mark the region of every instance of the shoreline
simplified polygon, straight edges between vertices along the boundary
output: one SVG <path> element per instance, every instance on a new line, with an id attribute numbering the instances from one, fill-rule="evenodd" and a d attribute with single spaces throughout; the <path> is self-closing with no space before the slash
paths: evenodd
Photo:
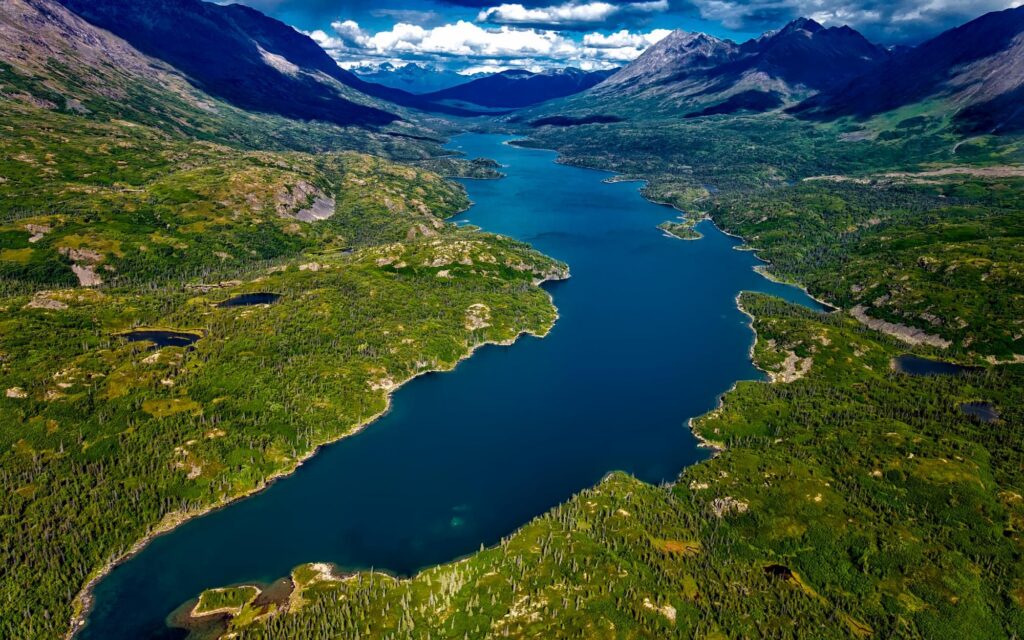
<path id="1" fill-rule="evenodd" d="M 556 149 L 549 149 L 515 144 L 516 142 L 529 140 L 529 136 L 504 141 L 501 143 L 519 148 L 550 151 L 555 154 L 555 163 L 590 171 L 613 174 L 603 179 L 601 183 L 610 184 L 638 182 L 642 185 L 638 190 L 641 198 L 653 204 L 668 207 L 685 215 L 690 215 L 686 211 L 671 203 L 657 201 L 644 193 L 644 187 L 651 182 L 647 178 L 627 176 L 614 171 L 570 162 Z M 795 287 L 804 292 L 808 297 L 824 307 L 828 313 L 842 310 L 812 295 L 802 284 L 784 281 L 767 272 L 772 263 L 758 255 L 758 249 L 750 244 L 747 238 L 723 229 L 709 214 L 704 213 L 694 226 L 706 220 L 710 222 L 717 230 L 727 236 L 738 240 L 743 243 L 732 248 L 736 251 L 751 251 L 757 259 L 765 264 L 753 267 L 754 271 L 769 281 Z M 719 395 L 715 408 L 697 416 L 692 416 L 686 420 L 687 427 L 698 442 L 698 447 L 712 449 L 712 459 L 728 448 L 724 443 L 713 441 L 699 433 L 694 427 L 694 422 L 723 408 L 725 397 L 736 389 L 740 380 L 735 380 L 729 389 Z M 743 307 L 741 300 L 742 291 L 735 296 L 736 308 L 750 320 L 749 325 L 754 337 L 748 351 L 748 359 L 756 369 L 765 375 L 765 379 L 757 381 L 767 384 L 776 384 L 771 378 L 771 373 L 760 367 L 755 360 L 755 350 L 759 337 L 754 326 L 755 317 Z M 699 240 L 703 238 L 679 238 L 659 229 L 668 238 L 682 240 Z M 680 476 L 686 468 L 680 470 Z"/>
<path id="2" fill-rule="evenodd" d="M 391 410 L 394 393 L 413 380 L 427 374 L 452 372 L 459 364 L 473 356 L 478 349 L 487 346 L 511 346 L 524 336 L 530 336 L 541 339 L 548 335 L 560 318 L 559 312 L 552 295 L 542 285 L 548 282 L 568 280 L 572 274 L 567 270 L 563 277 L 550 276 L 533 281 L 533 284 L 545 292 L 554 309 L 554 316 L 549 326 L 539 332 L 531 329 L 525 329 L 505 340 L 486 340 L 469 346 L 466 352 L 447 368 L 432 368 L 417 372 L 396 385 L 386 393 L 385 407 L 379 412 L 354 425 L 352 429 L 336 437 L 320 443 L 296 459 L 293 464 L 264 478 L 256 487 L 238 494 L 224 498 L 205 507 L 192 511 L 177 511 L 166 514 L 152 529 L 139 539 L 124 553 L 109 560 L 102 566 L 92 572 L 72 601 L 73 611 L 68 630 L 63 636 L 64 640 L 73 640 L 80 630 L 86 626 L 95 601 L 94 588 L 117 567 L 141 552 L 153 539 L 170 532 L 188 521 L 227 507 L 236 502 L 255 495 L 269 488 L 273 482 L 297 472 L 304 463 L 319 453 L 322 448 L 339 442 L 362 431 L 385 415 Z"/>
<path id="3" fill-rule="evenodd" d="M 339 441 L 349 435 L 353 435 L 384 415 L 390 409 L 392 394 L 405 384 L 421 375 L 435 371 L 452 371 L 458 363 L 472 356 L 477 349 L 488 344 L 503 346 L 508 346 L 514 343 L 525 334 L 540 338 L 546 337 L 560 317 L 555 305 L 555 316 L 551 324 L 543 333 L 539 334 L 528 330 L 521 332 L 512 338 L 504 341 L 485 342 L 474 346 L 449 369 L 441 370 L 430 370 L 421 372 L 400 383 L 388 392 L 387 405 L 381 413 L 371 418 L 357 429 L 333 441 L 317 447 L 314 451 L 302 458 L 296 468 L 303 462 L 311 457 L 323 446 Z M 692 416 L 687 419 L 686 424 L 690 432 L 698 443 L 698 448 L 710 449 L 711 453 L 709 459 L 713 459 L 728 449 L 724 443 L 715 441 L 698 432 L 695 426 L 695 421 L 713 414 L 723 408 L 726 396 L 734 391 L 742 378 L 734 381 L 728 389 L 718 395 L 715 407 L 696 416 Z M 501 144 L 523 149 L 549 151 L 557 154 L 553 162 L 586 170 L 614 174 L 600 182 L 607 184 L 614 184 L 618 182 L 639 182 L 645 184 L 649 181 L 642 178 L 627 178 L 617 175 L 611 171 L 576 165 L 569 165 L 561 161 L 557 151 L 535 147 L 521 146 L 514 143 L 521 139 L 503 140 Z M 744 291 L 739 291 L 735 298 L 736 309 L 749 318 L 749 327 L 753 335 L 753 339 L 748 350 L 748 359 L 757 371 L 765 375 L 761 380 L 754 381 L 768 384 L 775 384 L 770 378 L 770 373 L 760 367 L 754 359 L 754 352 L 759 338 L 754 325 L 754 316 L 743 307 L 740 299 Z M 417 574 L 444 565 L 463 563 L 480 551 L 472 551 L 464 555 L 443 563 L 422 569 Z M 736 238 L 746 245 L 747 239 L 723 230 L 718 225 L 709 215 L 704 214 L 696 221 L 695 226 L 707 219 L 719 231 L 728 236 Z M 638 191 L 641 197 L 652 204 L 669 207 L 685 215 L 688 213 L 670 203 L 656 201 L 646 196 L 642 186 Z M 409 580 L 416 576 L 400 577 L 385 571 L 370 569 L 370 574 L 377 573 L 401 581 Z M 547 282 L 566 280 L 569 276 L 568 272 L 565 278 L 551 277 L 535 280 L 533 284 L 540 286 Z M 676 481 L 668 483 L 668 487 L 674 485 L 682 474 L 688 467 L 704 462 L 704 459 L 682 467 L 676 474 Z M 697 238 L 680 238 L 659 229 L 664 236 L 672 239 L 685 240 L 701 240 L 703 235 Z M 599 485 L 612 475 L 620 471 L 610 470 L 602 476 L 601 480 L 595 486 Z M 793 285 L 803 290 L 811 298 L 830 309 L 835 308 L 815 298 L 798 285 Z M 572 499 L 590 487 L 586 487 L 574 493 L 559 505 Z M 526 526 L 536 518 L 532 518 L 515 529 L 512 535 Z M 772 281 L 768 276 L 759 272 L 761 276 Z M 465 211 L 452 215 L 453 219 Z M 357 574 L 346 575 L 345 580 Z M 553 301 L 551 294 L 547 292 L 549 299 Z M 756 251 L 752 247 L 744 250 Z M 286 474 L 282 473 L 274 477 L 276 478 Z M 764 262 L 768 265 L 768 261 L 758 258 Z"/>
<path id="4" fill-rule="evenodd" d="M 783 280 L 766 270 L 772 267 L 772 262 L 760 256 L 758 248 L 750 244 L 749 239 L 726 230 L 709 214 L 703 213 L 695 223 L 693 227 L 707 219 L 720 232 L 730 237 L 740 240 L 742 244 L 732 248 L 735 250 L 752 252 L 763 264 L 755 266 L 754 270 L 767 279 L 775 283 L 789 285 L 800 289 L 810 298 L 824 307 L 830 313 L 843 309 L 812 295 L 802 283 Z M 639 190 L 641 197 L 654 204 L 671 208 L 685 215 L 692 214 L 680 208 L 674 204 L 657 200 L 644 193 L 644 187 L 651 181 L 647 178 L 639 177 L 632 177 L 610 170 L 578 164 L 564 159 L 562 154 L 556 149 L 546 149 L 556 154 L 555 163 L 587 170 L 614 174 L 601 181 L 607 184 L 638 182 L 642 185 Z M 697 240 L 700 238 L 681 238 L 668 234 L 672 238 L 683 240 Z M 519 147 L 530 149 L 543 149 L 540 147 Z M 503 142 L 508 145 L 514 141 Z M 528 137 L 520 140 L 528 140 Z"/>
<path id="5" fill-rule="evenodd" d="M 797 288 L 804 292 L 804 294 L 825 308 L 827 313 L 833 313 L 837 311 L 842 311 L 842 308 L 829 303 L 815 296 L 809 292 L 805 286 L 797 282 L 785 280 L 777 276 L 770 271 L 772 263 L 756 254 L 756 249 L 752 248 L 748 250 L 755 252 L 755 257 L 766 264 L 754 266 L 754 271 L 766 279 L 772 282 Z"/>

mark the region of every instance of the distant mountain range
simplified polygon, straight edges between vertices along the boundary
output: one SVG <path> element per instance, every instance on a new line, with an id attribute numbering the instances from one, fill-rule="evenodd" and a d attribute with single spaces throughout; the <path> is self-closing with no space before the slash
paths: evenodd
<path id="1" fill-rule="evenodd" d="M 621 70 L 587 72 L 571 68 L 540 72 L 513 70 L 473 79 L 425 66 L 386 67 L 359 75 L 341 68 L 318 44 L 294 28 L 241 4 L 222 5 L 200 0 L 3 0 L 3 11 L 13 16 L 3 31 L 8 41 L 0 43 L 0 63 L 50 79 L 44 86 L 67 86 L 72 105 L 84 105 L 90 96 L 98 100 L 115 85 L 123 96 L 149 88 L 163 92 L 165 103 L 120 100 L 121 112 L 137 108 L 139 118 L 153 118 L 164 112 L 164 121 L 182 123 L 181 112 L 203 112 L 202 97 L 190 96 L 183 84 L 245 111 L 373 129 L 413 117 L 414 110 L 464 116 L 506 113 L 548 102 L 552 103 L 524 114 L 523 121 L 560 123 L 611 122 L 624 116 L 649 117 L 653 114 L 692 118 L 783 109 L 803 119 L 826 120 L 848 117 L 863 119 L 910 105 L 927 104 L 965 132 L 1018 132 L 1024 129 L 1024 8 L 988 14 L 914 48 L 877 46 L 849 27 L 825 27 L 804 17 L 742 44 L 699 33 L 674 31 Z M 68 69 L 59 70 L 54 61 L 65 59 Z"/>
<path id="2" fill-rule="evenodd" d="M 524 107 L 582 92 L 596 85 L 611 76 L 616 70 L 585 71 L 574 68 L 565 68 L 536 73 L 524 70 L 509 70 L 465 83 L 454 87 L 428 94 L 422 97 L 438 104 L 475 105 L 493 109 L 512 109 Z"/>
<path id="3" fill-rule="evenodd" d="M 442 90 L 491 75 L 487 73 L 463 74 L 430 65 L 411 63 L 399 67 L 387 62 L 377 66 L 356 67 L 349 69 L 363 80 L 416 94 L 424 94 Z"/>
<path id="4" fill-rule="evenodd" d="M 119 36 L 143 54 L 162 60 L 180 71 L 201 90 L 246 110 L 273 113 L 291 118 L 323 120 L 337 124 L 382 125 L 401 118 L 391 105 L 466 117 L 536 103 L 542 100 L 565 96 L 593 85 L 605 76 L 586 81 L 589 75 L 575 69 L 540 75 L 540 81 L 504 86 L 497 82 L 487 90 L 500 92 L 486 99 L 474 90 L 467 90 L 464 99 L 439 92 L 421 96 L 394 86 L 372 82 L 342 68 L 312 39 L 289 26 L 241 4 L 222 5 L 200 0 L 55 0 L 89 22 Z M 515 93 L 502 97 L 502 89 Z"/>
<path id="5" fill-rule="evenodd" d="M 915 47 L 880 47 L 847 26 L 828 28 L 803 17 L 780 29 L 740 44 L 701 33 L 676 31 L 646 50 L 640 57 L 585 94 L 547 105 L 530 115 L 546 119 L 588 122 L 595 113 L 604 118 L 634 114 L 672 116 L 691 118 L 740 113 L 757 113 L 783 108 L 797 117 L 826 121 L 850 116 L 861 120 L 913 104 L 949 117 L 961 132 L 1010 133 L 1024 131 L 1024 7 L 990 13 Z"/>

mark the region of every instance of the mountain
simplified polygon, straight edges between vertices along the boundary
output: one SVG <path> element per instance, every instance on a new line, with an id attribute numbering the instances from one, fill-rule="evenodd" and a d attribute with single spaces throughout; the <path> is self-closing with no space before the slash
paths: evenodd
<path id="1" fill-rule="evenodd" d="M 653 100 L 671 108 L 704 107 L 693 114 L 729 113 L 741 110 L 759 111 L 777 107 L 785 101 L 801 98 L 838 85 L 866 72 L 890 57 L 886 50 L 873 44 L 849 27 L 826 28 L 811 19 L 800 18 L 775 31 L 739 45 L 704 34 L 676 31 L 646 50 L 641 56 L 594 89 L 593 95 L 612 99 L 629 98 Z"/>
<path id="2" fill-rule="evenodd" d="M 987 14 L 966 24 L 943 33 L 915 48 L 900 52 L 872 72 L 810 99 L 794 108 L 793 112 L 804 117 L 820 119 L 832 119 L 843 116 L 866 118 L 902 107 L 931 100 L 944 101 L 954 112 L 954 122 L 967 132 L 1018 132 L 1024 129 L 1024 7 Z"/>
<path id="3" fill-rule="evenodd" d="M 412 63 L 398 67 L 386 62 L 378 66 L 355 67 L 350 70 L 363 80 L 395 89 L 400 89 L 415 94 L 421 94 L 439 91 L 490 75 L 483 73 L 465 75 L 430 65 L 423 65 Z"/>
<path id="4" fill-rule="evenodd" d="M 404 107 L 464 116 L 479 115 L 479 111 L 435 103 L 405 91 L 367 81 L 342 68 L 313 40 L 290 26 L 249 7 L 238 4 L 221 5 L 201 0 L 56 0 L 91 23 L 117 35 L 145 54 L 161 60 L 180 70 L 198 87 L 243 109 L 273 113 L 292 118 L 324 120 L 338 124 L 380 125 L 400 119 L 388 107 L 370 99 L 382 100 Z"/>
<path id="5" fill-rule="evenodd" d="M 510 70 L 495 74 L 440 91 L 421 96 L 437 104 L 476 105 L 493 109 L 511 109 L 520 108 L 579 93 L 593 87 L 613 74 L 615 70 L 585 71 L 573 67 L 536 73 L 524 70 Z"/>
<path id="6" fill-rule="evenodd" d="M 602 93 L 636 92 L 681 82 L 688 78 L 699 78 L 708 73 L 713 69 L 734 59 L 738 52 L 738 46 L 730 40 L 722 40 L 703 33 L 692 33 L 680 30 L 676 30 L 647 49 L 635 60 L 608 78 L 598 89 Z"/>
<path id="7" fill-rule="evenodd" d="M 783 81 L 790 87 L 803 87 L 813 90 L 827 89 L 862 74 L 888 58 L 887 50 L 870 42 L 859 33 L 848 26 L 826 28 L 813 20 L 799 17 L 779 31 L 741 45 L 739 59 L 718 69 L 715 75 L 728 82 L 737 77 L 756 74 Z"/>
<path id="8" fill-rule="evenodd" d="M 144 54 L 163 61 L 180 71 L 197 87 L 209 94 L 246 110 L 276 114 L 291 118 L 321 120 L 342 125 L 381 125 L 398 120 L 397 116 L 345 88 L 345 74 L 322 49 L 310 39 L 292 28 L 243 5 L 223 6 L 195 0 L 57 0 L 87 21 L 116 35 Z"/>

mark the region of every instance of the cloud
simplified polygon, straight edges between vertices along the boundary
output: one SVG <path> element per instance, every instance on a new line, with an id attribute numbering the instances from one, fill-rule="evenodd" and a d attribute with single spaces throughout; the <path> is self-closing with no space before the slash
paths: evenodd
<path id="1" fill-rule="evenodd" d="M 332 22 L 332 34 L 317 30 L 308 34 L 345 67 L 372 59 L 397 59 L 459 62 L 461 66 L 484 68 L 504 68 L 515 67 L 535 69 L 564 66 L 576 66 L 586 69 L 610 68 L 634 59 L 646 48 L 670 32 L 663 29 L 642 33 L 633 33 L 626 30 L 613 34 L 587 33 L 579 41 L 552 30 L 504 26 L 488 28 L 466 21 L 460 21 L 431 28 L 405 23 L 397 23 L 389 30 L 369 33 L 352 20 Z"/>
<path id="2" fill-rule="evenodd" d="M 638 33 L 625 30 L 606 35 L 601 33 L 589 33 L 584 35 L 582 41 L 582 48 L 586 57 L 595 58 L 622 63 L 627 63 L 637 57 L 646 49 L 671 33 L 669 29 L 656 29 L 647 33 Z"/>
<path id="3" fill-rule="evenodd" d="M 755 32 L 777 28 L 786 22 L 800 16 L 809 17 L 827 26 L 849 25 L 873 39 L 884 42 L 909 42 L 919 41 L 961 24 L 988 12 L 1021 5 L 1024 0 L 688 0 L 702 19 L 718 22 L 728 29 L 747 32 Z"/>
<path id="4" fill-rule="evenodd" d="M 581 3 L 569 2 L 558 5 L 530 8 L 520 4 L 504 4 L 479 11 L 477 21 L 491 24 L 528 26 L 569 30 L 580 30 L 598 28 L 612 22 L 617 26 L 629 23 L 637 23 L 646 21 L 654 14 L 667 11 L 670 5 L 668 0 L 651 0 L 647 1 L 623 3 L 619 4 L 602 1 Z"/>

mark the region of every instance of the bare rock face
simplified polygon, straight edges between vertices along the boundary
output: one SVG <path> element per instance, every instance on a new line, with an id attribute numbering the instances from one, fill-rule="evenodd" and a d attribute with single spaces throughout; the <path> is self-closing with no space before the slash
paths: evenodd
<path id="1" fill-rule="evenodd" d="M 280 189 L 275 196 L 274 204 L 278 215 L 287 218 L 293 218 L 305 222 L 313 222 L 329 218 L 335 214 L 336 200 L 308 181 L 301 180 L 296 183 Z"/>
<path id="2" fill-rule="evenodd" d="M 96 272 L 96 266 L 103 261 L 104 256 L 97 252 L 85 249 L 61 248 L 60 253 L 64 255 L 75 263 L 70 267 L 79 280 L 80 286 L 87 287 L 99 286 L 103 282 L 101 277 Z"/>
<path id="3" fill-rule="evenodd" d="M 490 326 L 491 314 L 489 307 L 481 303 L 476 303 L 469 306 L 466 312 L 465 323 L 465 329 L 472 331 L 482 329 Z"/>
<path id="4" fill-rule="evenodd" d="M 596 88 L 598 92 L 609 92 L 619 88 L 639 90 L 656 83 L 668 81 L 673 77 L 692 76 L 732 60 L 737 54 L 739 49 L 735 43 L 704 34 L 676 30 L 648 49 L 634 61 L 609 78 Z"/>
<path id="5" fill-rule="evenodd" d="M 312 222 L 327 219 L 334 215 L 336 204 L 335 198 L 322 195 L 315 198 L 311 206 L 296 213 L 294 217 L 305 222 Z"/>

